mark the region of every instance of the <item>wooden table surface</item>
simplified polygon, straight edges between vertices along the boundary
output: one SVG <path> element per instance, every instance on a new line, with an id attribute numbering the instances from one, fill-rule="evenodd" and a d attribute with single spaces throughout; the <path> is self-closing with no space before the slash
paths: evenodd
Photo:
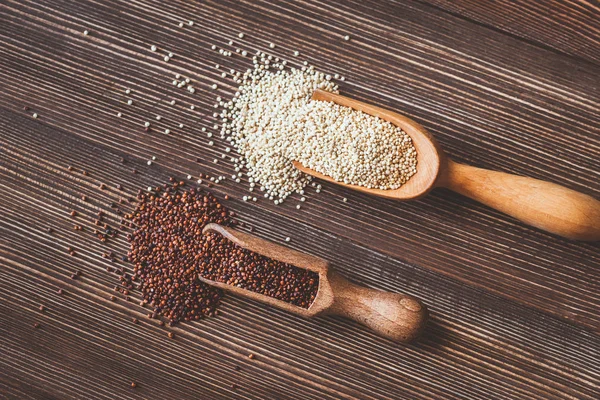
<path id="1" fill-rule="evenodd" d="M 139 294 L 110 301 L 119 278 L 105 270 L 108 266 L 133 268 L 125 262 L 112 263 L 101 256 L 107 250 L 123 256 L 129 249 L 123 234 L 102 244 L 92 232 L 94 215 L 102 209 L 113 227 L 120 217 L 110 203 L 136 195 L 138 190 L 191 174 L 232 175 L 232 164 L 219 158 L 226 144 L 217 139 L 212 148 L 201 128 L 213 129 L 215 96 L 231 97 L 236 88 L 220 74 L 230 68 L 245 70 L 251 63 L 234 49 L 265 50 L 296 65 L 306 60 L 328 73 L 344 75 L 341 93 L 399 111 L 425 125 L 454 159 L 487 168 L 549 180 L 600 198 L 600 4 L 596 1 L 359 0 L 337 1 L 205 0 L 199 1 L 117 0 L 1 0 L 0 13 L 0 397 L 23 399 L 215 399 L 226 398 L 259 399 L 447 399 L 596 399 L 600 398 L 600 245 L 565 240 L 530 227 L 449 191 L 437 190 L 421 200 L 406 203 L 374 198 L 327 184 L 297 209 L 299 195 L 279 206 L 265 200 L 242 202 L 248 186 L 228 180 L 210 189 L 233 210 L 262 237 L 279 242 L 291 236 L 290 247 L 324 257 L 350 279 L 365 286 L 419 296 L 431 310 L 431 322 L 421 340 L 409 345 L 393 344 L 346 320 L 330 317 L 309 320 L 228 295 L 218 317 L 171 327 L 160 327 L 139 304 Z M 176 73 L 190 78 L 197 89 L 194 94 L 170 85 Z M 211 49 L 212 44 L 234 52 L 228 58 Z M 143 123 L 149 119 L 155 129 L 144 133 Z M 126 202 L 118 207 L 126 213 L 134 204 Z M 175 55 L 168 63 L 162 59 L 168 51 Z"/>

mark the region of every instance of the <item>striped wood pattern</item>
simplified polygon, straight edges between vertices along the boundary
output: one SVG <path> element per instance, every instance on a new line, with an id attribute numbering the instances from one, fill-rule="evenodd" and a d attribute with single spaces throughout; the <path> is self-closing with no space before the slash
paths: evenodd
<path id="1" fill-rule="evenodd" d="M 102 209 L 114 225 L 118 216 L 108 205 L 143 188 L 190 174 L 231 175 L 231 162 L 211 162 L 222 153 L 224 143 L 209 147 L 200 127 L 212 128 L 214 96 L 230 97 L 235 88 L 213 67 L 246 68 L 249 64 L 236 55 L 225 58 L 210 49 L 212 44 L 224 47 L 244 31 L 243 47 L 254 52 L 276 42 L 274 53 L 298 63 L 306 59 L 329 72 L 343 74 L 342 93 L 401 112 L 423 124 L 455 159 L 483 167 L 546 179 L 600 198 L 599 65 L 521 39 L 421 2 L 398 1 L 391 5 L 381 1 L 154 1 L 3 1 L 0 5 L 0 287 L 0 392 L 10 398 L 407 398 L 564 398 L 595 399 L 600 391 L 599 244 L 570 242 L 523 225 L 499 213 L 444 190 L 436 191 L 419 201 L 402 203 L 374 198 L 329 185 L 296 210 L 297 197 L 281 205 L 241 202 L 245 186 L 226 181 L 211 189 L 218 196 L 231 195 L 227 204 L 262 237 L 279 242 L 292 236 L 289 246 L 330 260 L 335 268 L 361 285 L 418 296 L 431 308 L 432 322 L 421 341 L 406 347 L 383 340 L 350 321 L 332 318 L 306 320 L 250 301 L 228 297 L 221 317 L 165 329 L 147 319 L 135 293 L 132 302 L 108 300 L 118 279 L 104 269 L 112 264 L 100 256 L 109 249 L 123 255 L 127 248 L 123 235 L 102 245 L 92 234 L 91 218 Z M 170 85 L 175 72 L 191 77 L 198 91 L 193 95 Z M 581 48 L 599 51 L 595 40 L 582 38 Z M 177 24 L 190 18 L 196 25 L 180 29 Z M 146 119 L 156 128 L 149 134 L 142 131 Z M 170 50 L 176 56 L 166 64 L 161 57 Z M 77 269 L 83 273 L 76 281 L 68 277 Z M 150 167 L 145 162 L 154 154 L 159 159 Z M 84 232 L 73 231 L 74 222 L 84 226 Z M 74 258 L 66 252 L 68 245 L 76 250 Z"/>
<path id="2" fill-rule="evenodd" d="M 600 2 L 596 1 L 568 0 L 555 0 L 551 1 L 539 0 L 507 0 L 495 1 L 461 0 L 425 0 L 426 3 L 432 4 L 450 12 L 533 42 L 538 45 L 558 51 L 596 63 L 600 62 Z"/>

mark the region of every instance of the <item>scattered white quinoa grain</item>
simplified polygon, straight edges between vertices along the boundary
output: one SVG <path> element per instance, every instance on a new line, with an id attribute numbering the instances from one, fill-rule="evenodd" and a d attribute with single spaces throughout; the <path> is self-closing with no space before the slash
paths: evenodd
<path id="1" fill-rule="evenodd" d="M 290 242 L 291 240 L 291 238 L 290 237 L 286 237 L 285 240 L 286 242 Z"/>
<path id="2" fill-rule="evenodd" d="M 128 105 L 132 105 L 133 103 L 133 101 L 132 100 L 128 100 L 127 103 Z"/>
<path id="3" fill-rule="evenodd" d="M 89 33 L 89 31 L 88 30 L 84 30 L 83 32 L 84 33 L 82 34 L 87 36 Z"/>
<path id="4" fill-rule="evenodd" d="M 145 122 L 144 125 L 145 127 L 149 127 L 150 126 L 150 122 Z"/>
<path id="5" fill-rule="evenodd" d="M 230 135 L 235 150 L 241 155 L 245 165 L 235 165 L 247 168 L 247 175 L 262 186 L 270 197 L 275 198 L 278 204 L 293 192 L 299 192 L 312 180 L 293 167 L 292 161 L 297 161 L 340 182 L 381 189 L 397 189 L 416 173 L 416 151 L 409 136 L 399 128 L 377 117 L 332 103 L 311 100 L 312 92 L 318 88 L 337 93 L 338 89 L 331 76 L 315 70 L 313 66 L 306 66 L 301 69 L 280 69 L 281 63 L 259 51 L 254 58 L 254 67 L 239 76 L 240 86 L 231 101 L 225 103 L 221 136 Z"/>
<path id="6" fill-rule="evenodd" d="M 269 46 L 272 50 L 274 48 L 277 46 L 273 43 L 270 43 Z"/>
<path id="7" fill-rule="evenodd" d="M 152 52 L 155 52 L 157 49 L 158 48 L 154 45 L 153 44 L 150 48 Z"/>
<path id="8" fill-rule="evenodd" d="M 245 33 L 239 33 L 238 36 L 240 39 L 243 39 L 245 35 L 243 34 Z"/>
<path id="9" fill-rule="evenodd" d="M 118 112 L 117 115 L 117 117 L 122 117 L 122 113 L 120 112 Z"/>
<path id="10" fill-rule="evenodd" d="M 347 198 L 343 198 L 342 200 L 343 202 L 347 202 L 349 200 Z"/>
<path id="11" fill-rule="evenodd" d="M 147 161 L 147 165 L 151 166 L 152 165 L 152 161 L 148 160 L 150 161 Z"/>
<path id="12" fill-rule="evenodd" d="M 131 92 L 131 90 L 130 89 L 126 89 L 125 92 L 126 94 L 130 94 Z"/>
<path id="13" fill-rule="evenodd" d="M 33 113 L 32 116 L 35 120 L 36 119 L 38 118 L 38 114 L 37 113 Z"/>
<path id="14" fill-rule="evenodd" d="M 350 36 L 348 35 L 347 35 L 342 38 L 346 41 L 349 41 L 350 40 Z"/>
<path id="15" fill-rule="evenodd" d="M 166 134 L 170 134 L 170 130 L 169 129 L 165 129 L 164 133 Z"/>

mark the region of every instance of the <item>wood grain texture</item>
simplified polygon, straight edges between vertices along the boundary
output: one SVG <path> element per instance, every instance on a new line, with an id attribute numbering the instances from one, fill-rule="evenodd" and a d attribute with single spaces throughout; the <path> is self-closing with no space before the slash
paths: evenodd
<path id="1" fill-rule="evenodd" d="M 225 59 L 209 49 L 212 44 L 223 46 L 241 30 L 248 34 L 244 47 L 265 49 L 269 41 L 298 44 L 292 48 L 282 44 L 275 53 L 293 58 L 292 49 L 299 49 L 312 62 L 349 77 L 341 91 L 371 103 L 398 110 L 425 125 L 454 159 L 477 166 L 544 179 L 598 197 L 600 177 L 598 106 L 599 69 L 498 34 L 424 6 L 389 9 L 378 3 L 326 5 L 307 3 L 237 3 L 233 8 L 222 2 L 183 4 L 179 8 L 153 3 L 138 5 L 145 20 L 123 5 L 58 3 L 39 8 L 32 3 L 8 3 L 1 31 L 13 33 L 3 48 L 1 79 L 7 93 L 0 100 L 7 109 L 17 110 L 27 103 L 40 113 L 40 122 L 67 130 L 76 136 L 136 157 L 158 156 L 161 164 L 181 173 L 230 174 L 232 167 L 226 160 L 217 165 L 211 161 L 222 153 L 225 145 L 207 146 L 208 139 L 197 131 L 201 126 L 211 130 L 214 95 L 232 95 L 233 89 L 212 65 L 220 62 L 224 68 L 249 66 L 237 56 Z M 280 207 L 261 202 L 257 206 L 279 211 L 287 217 L 310 222 L 336 235 L 364 243 L 369 247 L 443 273 L 598 330 L 598 283 L 590 278 L 599 262 L 598 245 L 568 242 L 527 227 L 485 207 L 447 193 L 435 192 L 419 202 L 396 203 L 326 186 L 327 195 L 315 196 L 301 213 L 295 211 L 293 200 Z M 195 95 L 173 89 L 171 81 L 176 72 L 191 76 L 199 90 Z M 177 24 L 181 18 L 163 17 L 177 9 L 176 15 L 195 16 L 197 29 L 178 29 Z M 353 23 L 350 45 L 340 39 L 353 15 L 370 15 Z M 142 134 L 143 123 L 159 114 L 163 117 L 150 134 Z M 189 128 L 166 138 L 161 131 L 181 121 Z M 178 54 L 170 63 L 163 63 L 162 53 L 173 50 Z M 131 88 L 134 104 L 127 108 L 124 88 Z M 241 187 L 230 188 L 237 198 L 246 193 Z M 80 33 L 87 27 L 96 29 L 86 38 Z M 222 86 L 216 93 L 208 88 L 215 81 Z M 171 108 L 167 100 L 176 97 L 180 105 Z M 152 53 L 149 45 L 157 44 L 162 54 Z M 148 32 L 143 40 L 131 32 Z M 348 205 L 333 200 L 349 197 Z M 300 41 L 298 31 L 311 38 Z M 228 16 L 217 22 L 211 15 Z M 125 114 L 120 120 L 115 115 L 118 110 Z"/>
<path id="2" fill-rule="evenodd" d="M 260 200 L 256 203 L 240 201 L 247 189 L 228 180 L 210 189 L 218 196 L 232 196 L 226 203 L 263 238 L 278 242 L 290 235 L 290 247 L 329 260 L 336 269 L 360 285 L 422 298 L 433 318 L 421 341 L 405 346 L 386 341 L 350 321 L 330 317 L 308 320 L 246 300 L 228 297 L 221 317 L 167 329 L 146 318 L 136 293 L 131 302 L 109 300 L 118 279 L 105 268 L 127 264 L 101 258 L 107 250 L 122 256 L 128 247 L 122 235 L 103 244 L 91 233 L 96 212 L 104 210 L 111 225 L 118 225 L 118 214 L 110 204 L 175 175 L 231 175 L 232 164 L 221 156 L 225 143 L 210 146 L 200 127 L 212 130 L 215 95 L 230 97 L 235 88 L 220 75 L 223 69 L 249 67 L 239 55 L 223 58 L 209 46 L 263 50 L 276 43 L 273 53 L 299 64 L 306 59 L 329 72 L 346 76 L 341 93 L 403 113 L 426 126 L 453 158 L 477 166 L 551 181 L 600 198 L 599 67 L 425 4 L 413 2 L 224 1 L 5 1 L 0 4 L 0 293 L 0 393 L 9 398 L 365 398 L 470 398 L 595 399 L 600 391 L 599 244 L 570 242 L 528 227 L 486 207 L 444 190 L 436 190 L 422 200 L 404 203 L 374 198 L 326 184 L 318 197 L 311 192 L 301 210 L 296 210 L 297 196 L 280 206 Z M 171 86 L 175 72 L 193 79 L 195 95 Z M 169 50 L 176 54 L 167 64 L 161 59 Z M 143 121 L 152 121 L 152 132 L 143 132 Z M 180 21 L 194 20 L 194 26 L 177 27 Z M 79 269 L 83 276 L 74 280 L 68 276 Z M 83 225 L 84 231 L 73 231 L 73 224 Z M 145 164 L 152 156 L 158 157 L 152 166 Z"/>
<path id="3" fill-rule="evenodd" d="M 1 119 L 19 123 L 22 131 L 35 133 L 41 140 L 15 152 L 7 146 L 3 157 L 0 226 L 1 287 L 2 385 L 8 393 L 19 390 L 44 398 L 189 398 L 449 398 L 593 398 L 597 393 L 599 336 L 512 301 L 387 256 L 317 228 L 234 199 L 225 203 L 238 212 L 242 221 L 256 227 L 255 235 L 280 242 L 283 234 L 294 234 L 290 247 L 328 259 L 337 270 L 368 287 L 411 294 L 422 299 L 431 310 L 432 320 L 422 339 L 408 346 L 392 343 L 347 320 L 327 317 L 308 320 L 245 299 L 228 297 L 220 317 L 164 329 L 145 317 L 147 310 L 137 305 L 138 294 L 129 303 L 119 296 L 117 302 L 109 301 L 118 278 L 105 271 L 106 266 L 132 268 L 125 263 L 112 263 L 100 255 L 108 249 L 122 255 L 128 248 L 123 236 L 102 245 L 90 231 L 96 210 L 107 209 L 109 222 L 117 217 L 107 205 L 121 195 L 130 195 L 149 181 L 165 181 L 173 172 L 158 164 L 144 170 L 144 159 L 129 157 L 126 165 L 117 162 L 121 154 L 77 138 L 77 148 L 83 153 L 60 154 L 58 148 L 73 143 L 71 135 L 20 116 L 3 113 Z M 80 212 L 76 219 L 86 230 L 74 233 L 71 208 Z M 85 157 L 86 153 L 104 161 L 100 170 Z M 122 194 L 114 188 L 114 182 L 128 182 Z M 76 269 L 83 273 L 78 280 L 68 278 Z M 73 172 L 66 169 L 64 161 L 78 167 Z M 78 253 L 73 257 L 66 252 L 69 245 Z M 100 181 L 109 185 L 106 191 L 97 188 Z M 79 165 L 85 165 L 89 175 L 82 175 Z M 174 341 L 166 338 L 169 331 L 176 332 Z M 88 193 L 88 202 L 80 200 L 81 193 Z M 138 168 L 141 174 L 132 175 L 129 168 Z M 43 313 L 37 309 L 41 303 L 48 308 Z M 240 387 L 234 391 L 229 385 L 235 381 Z M 130 321 L 134 316 L 142 322 L 136 325 Z M 128 387 L 133 380 L 138 386 L 135 390 Z M 56 292 L 58 287 L 66 292 L 60 297 Z M 45 232 L 49 224 L 55 231 Z"/>
<path id="4" fill-rule="evenodd" d="M 532 41 L 539 45 L 557 50 L 598 64 L 600 60 L 600 5 L 599 1 L 558 0 L 546 1 L 542 0 L 534 1 L 523 0 L 515 1 L 509 1 L 445 0 L 425 0 L 426 3 L 438 6 L 445 10 L 528 40 Z"/>

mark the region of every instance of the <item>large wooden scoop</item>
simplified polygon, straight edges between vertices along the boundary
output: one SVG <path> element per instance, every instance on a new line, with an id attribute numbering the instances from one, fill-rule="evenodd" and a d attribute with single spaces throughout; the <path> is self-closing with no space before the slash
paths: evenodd
<path id="1" fill-rule="evenodd" d="M 421 125 L 402 115 L 343 96 L 322 90 L 316 90 L 312 96 L 313 100 L 327 101 L 352 108 L 381 118 L 403 129 L 412 139 L 417 152 L 417 173 L 398 189 L 391 190 L 369 189 L 361 186 L 344 184 L 305 166 L 298 162 L 294 162 L 295 167 L 305 173 L 330 182 L 356 190 L 383 197 L 402 200 L 416 199 L 426 194 L 435 187 L 445 187 L 471 198 L 514 217 L 527 224 L 570 239 L 592 241 L 600 240 L 600 202 L 592 197 L 550 182 L 483 169 L 457 163 L 447 158 L 438 143 Z"/>
<path id="2" fill-rule="evenodd" d="M 370 328 L 382 336 L 396 341 L 407 342 L 417 337 L 421 332 L 428 317 L 427 309 L 419 300 L 407 295 L 370 289 L 353 284 L 330 268 L 328 262 L 320 258 L 302 253 L 237 230 L 211 223 L 205 226 L 203 233 L 216 232 L 241 247 L 270 258 L 318 273 L 319 277 L 318 291 L 314 301 L 308 309 L 249 290 L 199 277 L 205 283 L 239 295 L 266 303 L 305 317 L 332 314 L 350 318 Z"/>

